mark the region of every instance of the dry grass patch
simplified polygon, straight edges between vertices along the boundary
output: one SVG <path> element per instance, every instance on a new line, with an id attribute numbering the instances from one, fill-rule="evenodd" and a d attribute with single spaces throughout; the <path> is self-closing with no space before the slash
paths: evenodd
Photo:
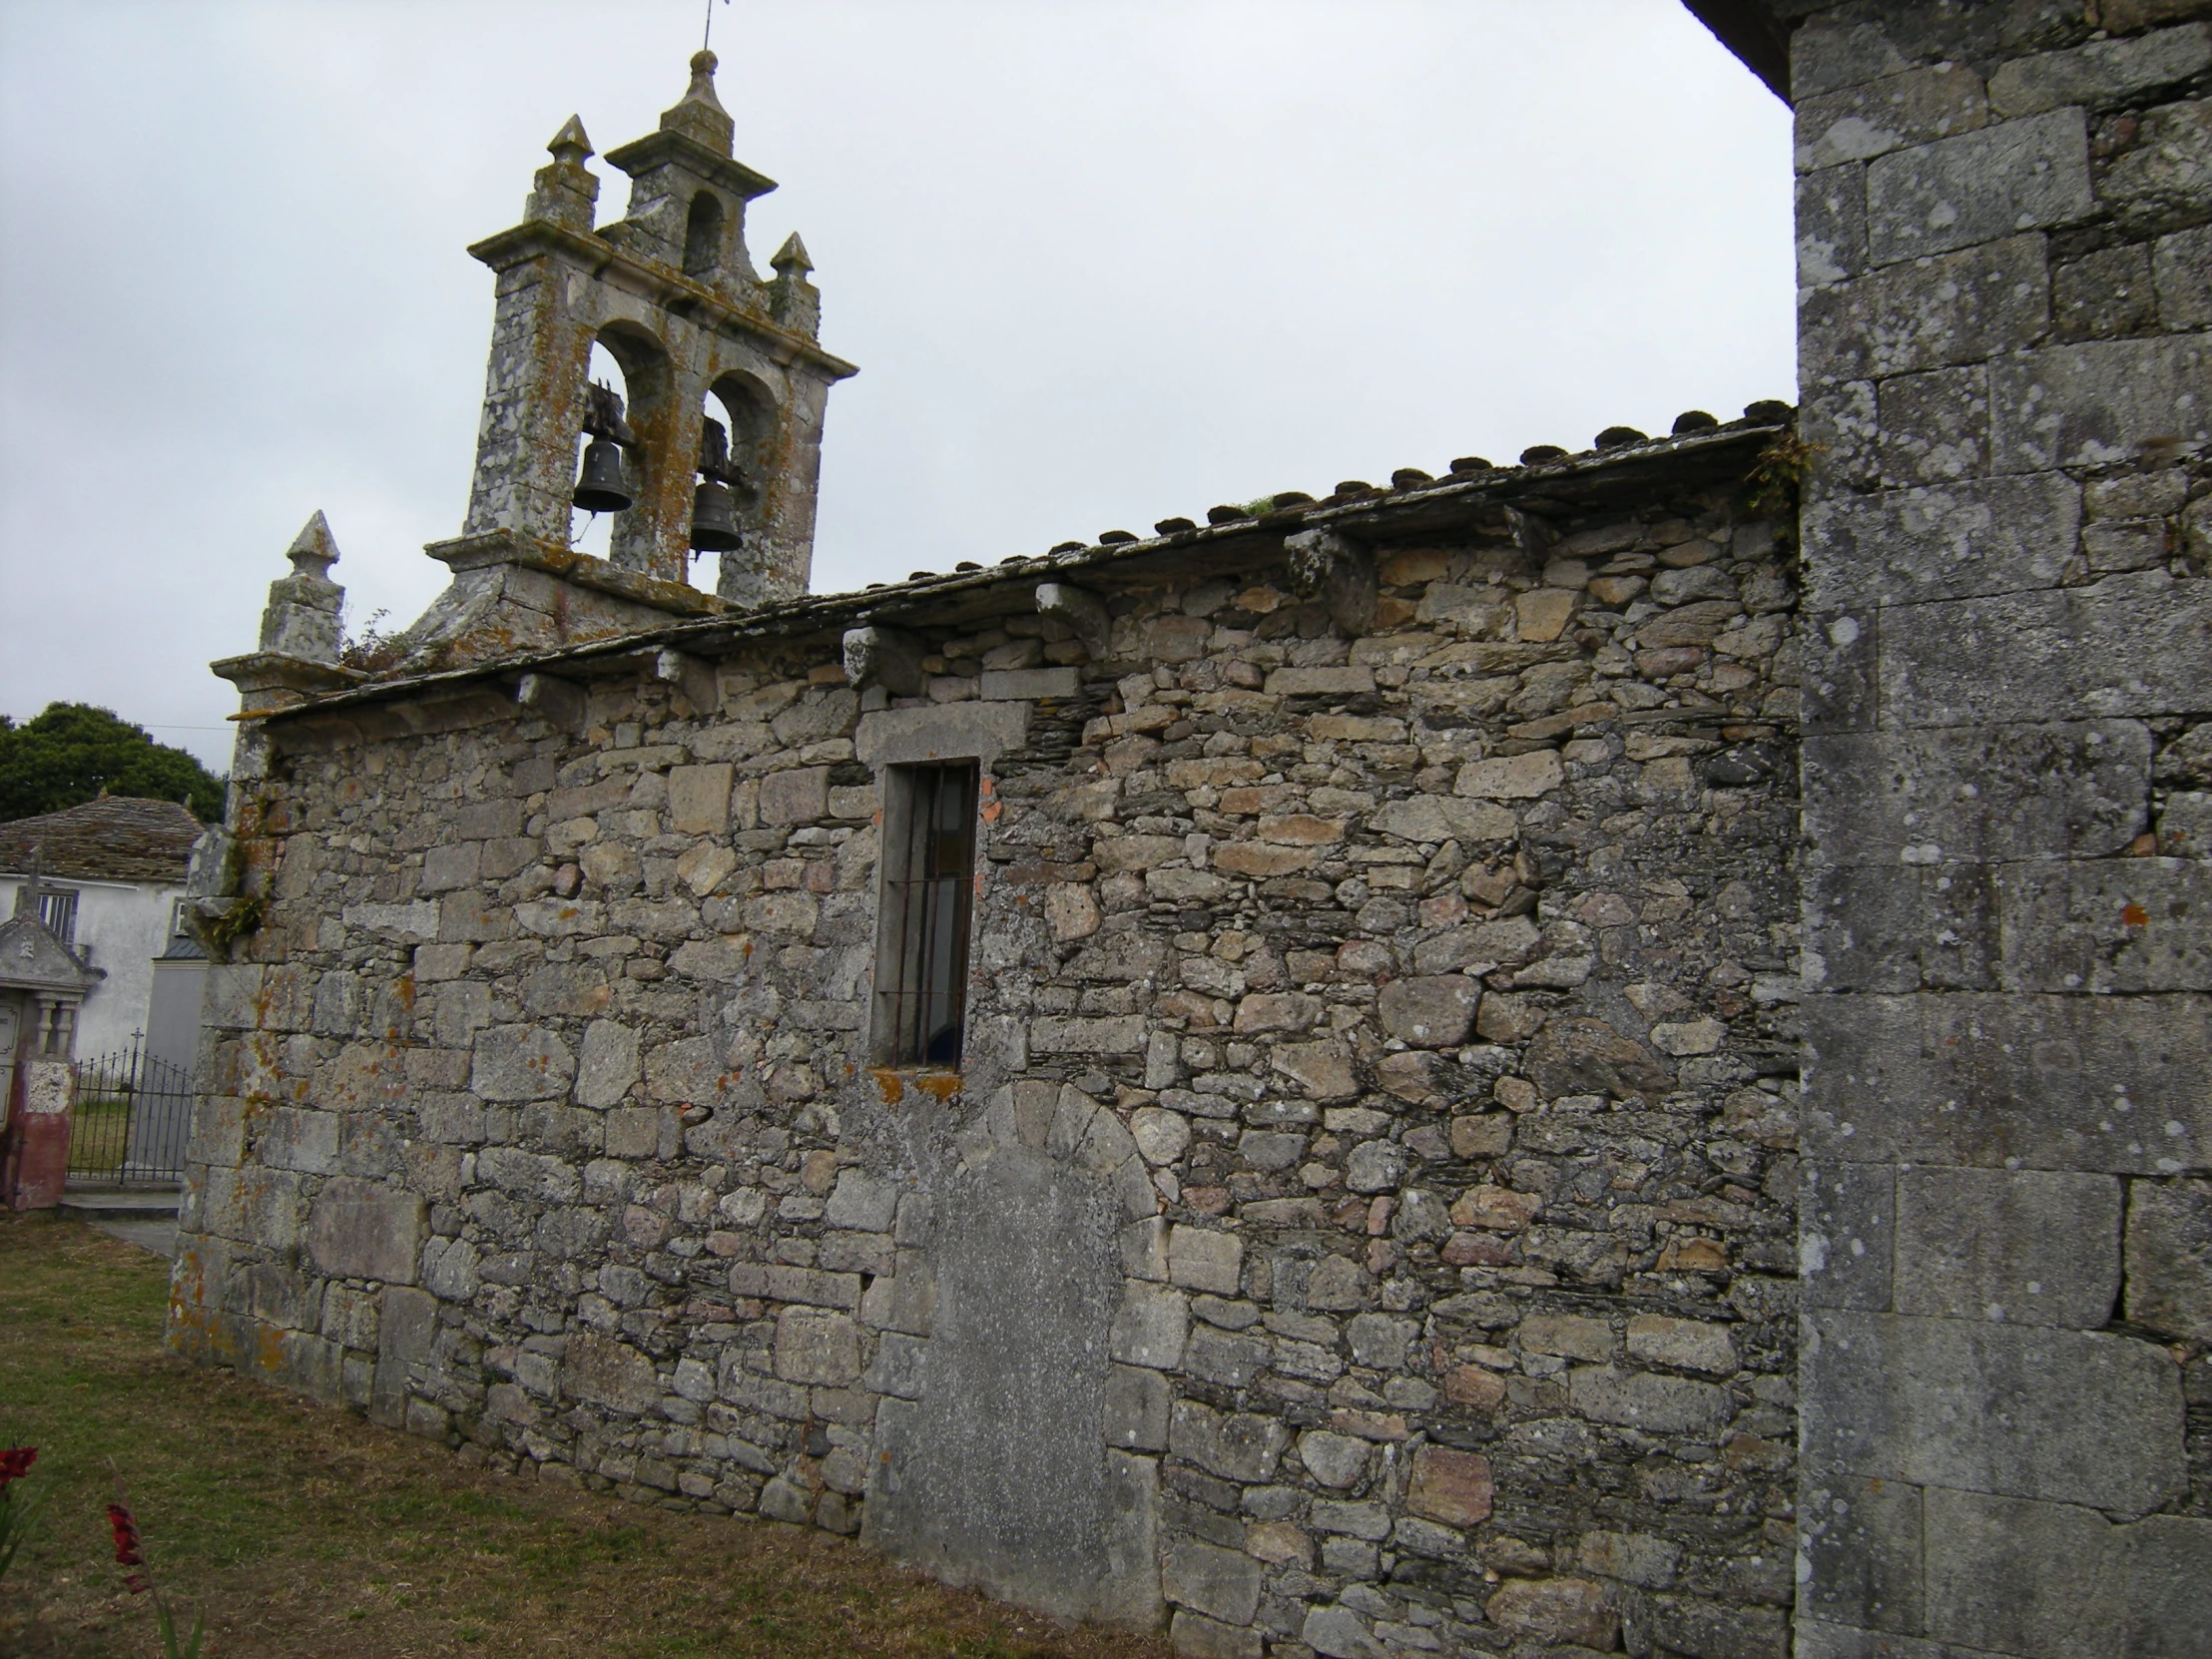
<path id="1" fill-rule="evenodd" d="M 206 1606 L 214 1656 L 235 1659 L 389 1659 L 437 1655 L 590 1655 L 594 1659 L 793 1659 L 809 1655 L 934 1659 L 1166 1659 L 1164 1645 L 1113 1633 L 1066 1630 L 890 1567 L 863 1550 L 825 1535 L 766 1523 L 647 1509 L 540 1481 L 466 1469 L 442 1448 L 168 1357 L 160 1347 L 167 1265 L 74 1223 L 0 1215 L 0 1443 L 37 1443 L 42 1455 L 22 1489 L 47 1496 L 44 1524 L 0 1589 L 0 1654 L 74 1659 L 157 1654 L 151 1607 L 121 1592 L 104 1516 L 111 1456 L 128 1480 L 155 1576 L 179 1601 Z"/>

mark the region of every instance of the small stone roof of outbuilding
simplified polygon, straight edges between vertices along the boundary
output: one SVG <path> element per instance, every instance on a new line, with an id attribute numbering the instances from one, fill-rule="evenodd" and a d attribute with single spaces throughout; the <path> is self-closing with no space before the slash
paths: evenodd
<path id="1" fill-rule="evenodd" d="M 192 846 L 206 829 L 186 807 L 172 802 L 105 796 L 81 806 L 0 825 L 0 872 L 21 873 L 30 870 L 35 851 L 43 847 L 43 872 L 48 877 L 183 882 Z"/>

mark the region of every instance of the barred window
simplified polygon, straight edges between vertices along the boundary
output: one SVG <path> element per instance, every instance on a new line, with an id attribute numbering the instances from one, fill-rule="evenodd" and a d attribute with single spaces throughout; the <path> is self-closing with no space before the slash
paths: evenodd
<path id="1" fill-rule="evenodd" d="M 40 920 L 51 933 L 64 942 L 73 942 L 78 907 L 79 893 L 74 890 L 46 888 L 39 895 Z"/>
<path id="2" fill-rule="evenodd" d="M 975 762 L 893 768 L 885 770 L 880 908 L 874 986 L 873 1051 L 877 1064 L 958 1066 L 962 1053 L 969 931 L 974 881 L 978 775 Z"/>

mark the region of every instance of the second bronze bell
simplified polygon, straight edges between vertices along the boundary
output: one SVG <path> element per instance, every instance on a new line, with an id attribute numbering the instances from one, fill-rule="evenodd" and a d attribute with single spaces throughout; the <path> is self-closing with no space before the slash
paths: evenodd
<path id="1" fill-rule="evenodd" d="M 737 520 L 733 493 L 726 484 L 711 478 L 702 481 L 697 485 L 690 543 L 694 549 L 711 552 L 735 551 L 743 546 L 743 538 Z"/>

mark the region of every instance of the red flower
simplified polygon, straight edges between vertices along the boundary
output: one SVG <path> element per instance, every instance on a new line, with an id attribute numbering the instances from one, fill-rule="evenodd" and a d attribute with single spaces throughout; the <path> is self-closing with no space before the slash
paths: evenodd
<path id="1" fill-rule="evenodd" d="M 107 1506 L 107 1513 L 113 1532 L 117 1563 L 126 1566 L 139 1566 L 144 1564 L 140 1532 L 131 1511 L 122 1504 L 112 1503 Z"/>
<path id="2" fill-rule="evenodd" d="M 117 1563 L 130 1568 L 144 1567 L 142 1541 L 138 1526 L 130 1510 L 119 1502 L 107 1505 L 107 1513 L 112 1529 Z M 125 1587 L 132 1593 L 140 1593 L 151 1588 L 151 1581 L 141 1572 L 130 1572 L 124 1578 Z"/>
<path id="3" fill-rule="evenodd" d="M 0 1448 L 0 1492 L 4 1492 L 9 1483 L 27 1473 L 38 1454 L 36 1447 L 24 1446 L 9 1448 Z"/>

